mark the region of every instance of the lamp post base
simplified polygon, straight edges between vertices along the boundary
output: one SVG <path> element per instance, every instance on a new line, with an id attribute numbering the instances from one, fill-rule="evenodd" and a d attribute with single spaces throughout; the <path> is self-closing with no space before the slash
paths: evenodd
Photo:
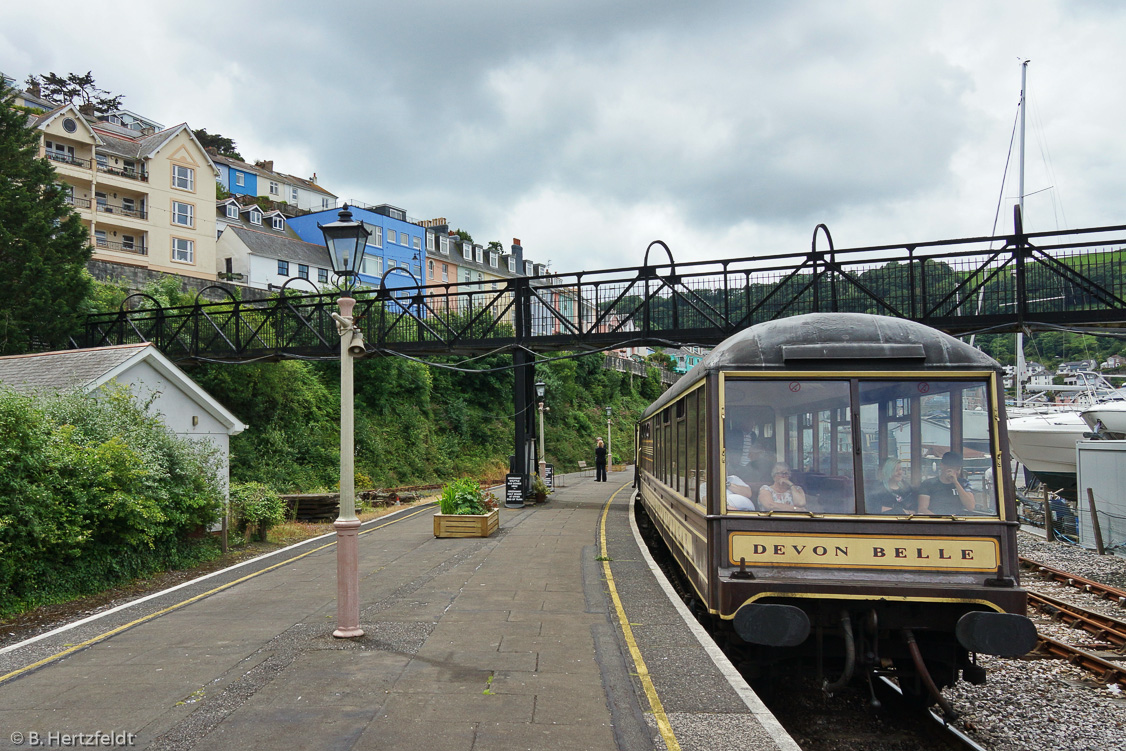
<path id="1" fill-rule="evenodd" d="M 359 624 L 358 534 L 361 523 L 359 519 L 337 521 L 333 523 L 337 533 L 337 597 L 338 605 L 337 626 L 332 635 L 338 638 L 355 638 L 365 635 Z"/>

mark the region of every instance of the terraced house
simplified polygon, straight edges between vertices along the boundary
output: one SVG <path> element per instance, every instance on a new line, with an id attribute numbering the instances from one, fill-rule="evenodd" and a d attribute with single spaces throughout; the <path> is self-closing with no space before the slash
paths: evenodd
<path id="1" fill-rule="evenodd" d="M 40 131 L 42 155 L 51 160 L 73 206 L 89 230 L 95 259 L 196 278 L 214 279 L 216 237 L 214 202 L 217 169 L 186 123 L 163 129 L 149 123 L 137 129 L 106 119 L 94 119 L 70 103 L 32 118 L 30 126 Z"/>

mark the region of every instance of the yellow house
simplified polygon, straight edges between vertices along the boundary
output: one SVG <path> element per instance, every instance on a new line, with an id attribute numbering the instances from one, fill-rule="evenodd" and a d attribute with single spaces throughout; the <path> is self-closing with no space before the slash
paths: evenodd
<path id="1" fill-rule="evenodd" d="M 94 259 L 205 279 L 216 278 L 216 231 L 214 205 L 217 169 L 186 123 L 153 132 L 153 128 L 139 131 L 84 116 L 72 103 L 33 118 L 30 125 L 40 131 L 42 155 L 51 160 L 73 206 L 89 230 Z"/>

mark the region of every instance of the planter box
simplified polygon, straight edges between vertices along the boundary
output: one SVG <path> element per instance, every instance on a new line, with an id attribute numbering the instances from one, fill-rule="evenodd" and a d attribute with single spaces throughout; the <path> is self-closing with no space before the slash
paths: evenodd
<path id="1" fill-rule="evenodd" d="M 488 537 L 499 528 L 499 509 L 495 509 L 484 515 L 449 515 L 438 513 L 434 514 L 434 536 L 441 538 L 468 537 Z"/>

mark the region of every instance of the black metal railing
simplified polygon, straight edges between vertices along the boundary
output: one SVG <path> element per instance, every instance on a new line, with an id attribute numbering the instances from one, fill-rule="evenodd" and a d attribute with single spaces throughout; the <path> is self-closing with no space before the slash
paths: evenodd
<path id="1" fill-rule="evenodd" d="M 91 200 L 87 198 L 76 197 L 68 195 L 65 199 L 67 203 L 78 208 L 89 209 L 91 206 Z"/>
<path id="2" fill-rule="evenodd" d="M 99 163 L 97 167 L 99 171 L 109 174 L 124 177 L 135 180 L 148 182 L 148 174 L 134 169 L 126 169 L 111 167 L 107 165 Z"/>
<path id="3" fill-rule="evenodd" d="M 45 157 L 53 161 L 84 168 L 89 168 L 90 161 L 75 157 L 71 154 L 50 150 L 45 150 Z"/>
<path id="4" fill-rule="evenodd" d="M 810 312 L 864 312 L 912 319 L 952 333 L 1013 330 L 1035 324 L 1107 323 L 1126 319 L 1126 225 L 1076 230 L 844 249 L 827 248 L 819 249 L 816 236 L 811 251 L 679 264 L 662 243 L 649 247 L 667 252 L 665 262 L 637 267 L 501 280 L 496 290 L 447 283 L 357 292 L 357 315 L 369 346 L 376 351 L 418 354 L 469 353 L 520 346 L 541 351 L 637 345 L 714 345 L 742 328 L 764 321 Z M 335 305 L 331 295 L 311 295 L 261 301 L 236 301 L 179 308 L 124 311 L 89 317 L 84 346 L 151 341 L 175 359 L 239 359 L 299 356 L 336 357 L 338 338 L 329 313 Z"/>
<path id="5" fill-rule="evenodd" d="M 132 253 L 140 255 L 147 255 L 147 249 L 143 244 L 124 242 L 117 242 L 100 239 L 96 239 L 94 244 L 96 248 Z"/>
<path id="6" fill-rule="evenodd" d="M 107 203 L 97 202 L 97 211 L 105 213 L 118 215 L 140 219 L 147 219 L 147 212 L 142 209 L 132 208 L 122 205 L 112 205 Z"/>

